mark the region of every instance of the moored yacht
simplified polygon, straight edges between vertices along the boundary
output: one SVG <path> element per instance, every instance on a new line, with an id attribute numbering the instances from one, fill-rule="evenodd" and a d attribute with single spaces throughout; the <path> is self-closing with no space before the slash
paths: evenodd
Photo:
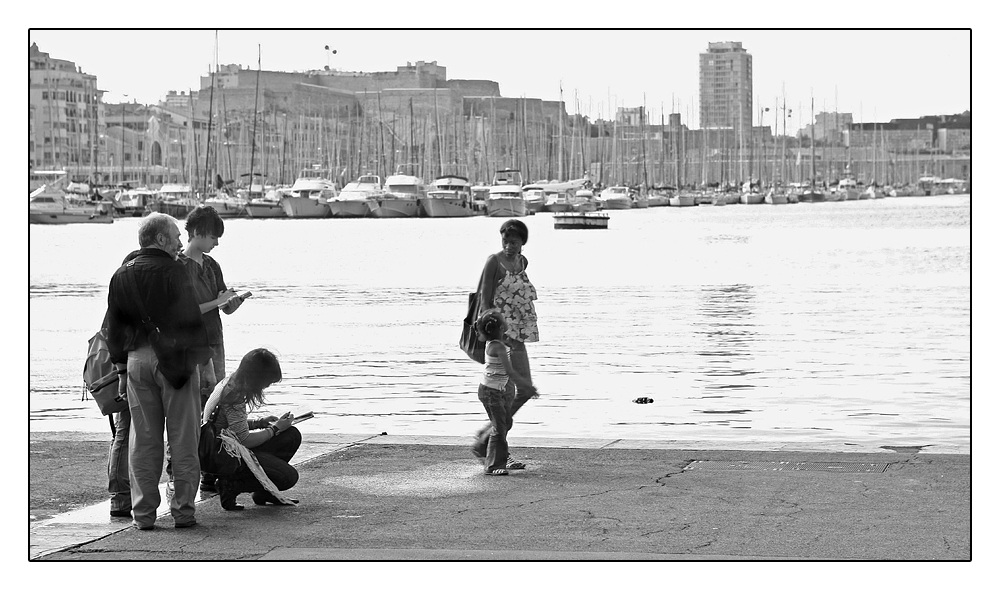
<path id="1" fill-rule="evenodd" d="M 418 199 L 421 212 L 426 217 L 467 217 L 484 214 L 485 208 L 474 203 L 473 194 L 467 177 L 455 175 L 445 175 L 435 178 L 425 196 Z"/>
<path id="2" fill-rule="evenodd" d="M 520 217 L 528 215 L 528 211 L 522 191 L 522 177 L 520 171 L 515 169 L 505 169 L 496 171 L 486 202 L 488 215 L 492 217 Z"/>
<path id="3" fill-rule="evenodd" d="M 603 190 L 596 198 L 599 208 L 607 210 L 612 209 L 628 209 L 632 208 L 632 200 L 629 195 L 629 188 L 623 185 L 609 187 Z"/>
<path id="4" fill-rule="evenodd" d="M 370 211 L 368 200 L 381 198 L 384 194 L 380 177 L 372 174 L 363 174 L 355 181 L 344 186 L 340 193 L 327 202 L 333 217 L 346 218 L 358 218 L 368 216 Z"/>
<path id="5" fill-rule="evenodd" d="M 73 196 L 57 186 L 42 185 L 29 194 L 29 223 L 38 224 L 100 223 L 113 223 L 113 216 L 111 203 L 106 201 L 92 201 Z"/>
<path id="6" fill-rule="evenodd" d="M 156 192 L 156 199 L 152 204 L 147 206 L 149 210 L 170 215 L 180 220 L 186 218 L 188 214 L 201 204 L 194 194 L 190 185 L 184 184 L 169 183 L 161 186 Z"/>
<path id="7" fill-rule="evenodd" d="M 596 211 L 597 207 L 596 199 L 592 190 L 588 188 L 576 190 L 570 197 L 570 201 L 572 206 L 572 211 L 577 212 L 591 212 Z"/>
<path id="8" fill-rule="evenodd" d="M 543 211 L 546 203 L 547 197 L 545 190 L 542 185 L 536 183 L 522 187 L 522 193 L 526 209 L 531 212 L 537 213 Z"/>
<path id="9" fill-rule="evenodd" d="M 571 196 L 564 192 L 548 193 L 543 210 L 549 212 L 568 212 L 574 210 L 574 205 Z"/>
<path id="10" fill-rule="evenodd" d="M 336 191 L 334 183 L 326 177 L 318 167 L 302 171 L 289 190 L 282 198 L 282 207 L 287 217 L 294 218 L 322 218 L 331 216 L 331 209 L 328 204 L 329 200 L 336 197 Z"/>
<path id="11" fill-rule="evenodd" d="M 412 174 L 416 171 L 415 166 L 401 165 L 397 167 L 396 173 L 386 178 L 384 192 L 380 195 L 366 200 L 371 217 L 385 218 L 394 217 L 417 217 L 419 210 L 419 200 L 425 196 L 427 190 L 421 177 Z"/>
<path id="12" fill-rule="evenodd" d="M 120 217 L 142 217 L 150 211 L 149 207 L 156 199 L 156 191 L 143 187 L 138 188 L 121 190 L 115 197 L 114 202 L 115 213 Z"/>
<path id="13" fill-rule="evenodd" d="M 245 198 L 238 195 L 234 195 L 227 191 L 220 189 L 214 194 L 204 200 L 204 204 L 212 207 L 216 210 L 220 217 L 229 218 L 240 216 L 245 214 L 245 209 L 247 201 Z M 258 187 L 261 185 L 254 185 Z"/>
<path id="14" fill-rule="evenodd" d="M 288 217 L 283 205 L 283 199 L 287 196 L 291 196 L 289 188 L 275 188 L 267 191 L 263 196 L 251 199 L 246 203 L 245 208 L 246 215 L 251 218 L 257 219 L 262 218 L 284 218 Z"/>

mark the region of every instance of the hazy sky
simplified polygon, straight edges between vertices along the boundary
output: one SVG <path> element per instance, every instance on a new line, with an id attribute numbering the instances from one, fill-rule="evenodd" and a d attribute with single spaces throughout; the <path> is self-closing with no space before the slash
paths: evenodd
<path id="1" fill-rule="evenodd" d="M 606 116 L 610 107 L 646 106 L 655 122 L 663 112 L 679 112 L 690 127 L 698 127 L 698 55 L 707 50 L 709 42 L 740 41 L 753 58 L 755 124 L 762 106 L 773 109 L 764 115 L 764 124 L 774 125 L 774 102 L 783 96 L 793 116 L 786 120 L 789 132 L 808 122 L 810 94 L 815 97 L 815 111 L 853 112 L 855 122 L 958 113 L 971 108 L 971 32 L 967 30 L 489 30 L 220 30 L 218 34 L 218 63 L 258 68 L 258 45 L 263 70 L 302 71 L 328 66 L 344 71 L 392 71 L 408 62 L 435 61 L 446 68 L 448 79 L 487 79 L 499 82 L 501 95 L 558 100 L 561 84 L 568 111 L 588 114 Z M 124 98 L 150 104 L 160 101 L 169 90 L 198 90 L 200 75 L 207 75 L 216 62 L 216 30 L 36 30 L 29 31 L 29 39 L 54 58 L 72 60 L 86 72 L 95 74 L 109 104 Z"/>

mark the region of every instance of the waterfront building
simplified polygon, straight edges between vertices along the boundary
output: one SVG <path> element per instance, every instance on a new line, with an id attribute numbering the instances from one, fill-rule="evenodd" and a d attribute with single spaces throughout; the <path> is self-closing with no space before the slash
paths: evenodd
<path id="1" fill-rule="evenodd" d="M 65 170 L 70 173 L 72 180 L 88 180 L 98 159 L 98 141 L 102 128 L 100 101 L 103 91 L 98 89 L 96 76 L 86 73 L 73 62 L 54 58 L 42 51 L 33 43 L 29 49 L 29 168 L 43 170 Z"/>
<path id="2" fill-rule="evenodd" d="M 753 114 L 753 85 L 752 56 L 743 47 L 741 42 L 711 42 L 706 52 L 699 54 L 699 120 L 701 129 L 737 130 L 736 137 L 749 141 Z M 724 135 L 718 134 L 720 142 Z"/>

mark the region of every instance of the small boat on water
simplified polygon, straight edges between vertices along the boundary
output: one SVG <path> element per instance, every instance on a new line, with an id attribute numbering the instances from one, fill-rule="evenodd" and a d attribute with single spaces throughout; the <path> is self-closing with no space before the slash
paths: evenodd
<path id="1" fill-rule="evenodd" d="M 496 172 L 486 201 L 487 213 L 490 217 L 522 217 L 529 214 L 522 190 L 522 177 L 520 171 L 515 169 L 503 169 Z"/>
<path id="2" fill-rule="evenodd" d="M 245 214 L 247 200 L 237 195 L 233 195 L 227 191 L 220 189 L 214 194 L 203 201 L 204 205 L 213 207 L 221 218 L 231 218 L 240 216 Z M 261 185 L 254 185 L 258 187 Z"/>
<path id="3" fill-rule="evenodd" d="M 149 213 L 150 207 L 157 197 L 156 191 L 143 187 L 138 188 L 121 190 L 114 198 L 114 204 L 115 214 L 120 217 L 141 217 Z"/>
<path id="4" fill-rule="evenodd" d="M 629 195 L 629 191 L 628 187 L 621 185 L 609 187 L 601 191 L 597 198 L 598 208 L 606 210 L 610 210 L 631 209 L 633 205 L 632 200 Z"/>
<path id="5" fill-rule="evenodd" d="M 553 213 L 562 212 L 569 212 L 574 210 L 574 204 L 569 194 L 565 192 L 548 193 L 543 209 L 544 211 Z"/>
<path id="6" fill-rule="evenodd" d="M 555 229 L 608 229 L 609 217 L 606 213 L 592 212 L 561 212 L 553 214 Z"/>
<path id="7" fill-rule="evenodd" d="M 289 188 L 275 188 L 268 191 L 262 196 L 251 199 L 246 203 L 245 208 L 246 216 L 254 219 L 269 218 L 284 218 L 288 217 L 283 206 L 283 199 L 287 196 L 291 196 L 291 192 Z"/>
<path id="8" fill-rule="evenodd" d="M 386 178 L 383 193 L 368 200 L 367 203 L 371 217 L 384 218 L 417 217 L 420 209 L 419 202 L 426 194 L 426 189 L 423 179 L 413 173 L 417 171 L 416 165 L 398 165 L 396 173 Z"/>
<path id="9" fill-rule="evenodd" d="M 648 207 L 658 207 L 669 206 L 671 196 L 670 192 L 672 189 L 665 187 L 654 186 L 649 189 L 647 196 Z"/>
<path id="10" fill-rule="evenodd" d="M 60 224 L 83 223 L 112 223 L 114 218 L 112 203 L 103 200 L 95 202 L 70 195 L 57 186 L 42 185 L 29 194 L 29 224 Z"/>
<path id="11" fill-rule="evenodd" d="M 472 189 L 468 179 L 464 176 L 454 175 L 443 175 L 436 178 L 431 184 L 426 194 L 418 199 L 421 215 L 428 217 L 467 217 L 485 214 L 485 204 L 479 205 L 474 201 Z"/>
<path id="12" fill-rule="evenodd" d="M 859 200 L 861 191 L 858 189 L 857 182 L 854 178 L 848 177 L 839 180 L 835 192 L 844 196 L 842 200 L 849 201 Z"/>
<path id="13" fill-rule="evenodd" d="M 782 204 L 789 204 L 788 194 L 776 188 L 771 188 L 765 196 L 764 201 L 767 204 L 777 205 Z"/>
<path id="14" fill-rule="evenodd" d="M 570 200 L 572 207 L 572 211 L 577 212 L 589 212 L 597 210 L 597 204 L 595 196 L 592 190 L 588 188 L 578 190 L 570 196 Z"/>
<path id="15" fill-rule="evenodd" d="M 526 209 L 533 213 L 543 212 L 547 200 L 547 195 L 545 190 L 540 184 L 533 184 L 522 187 L 522 193 Z"/>
<path id="16" fill-rule="evenodd" d="M 650 207 L 647 194 L 643 190 L 630 188 L 629 193 L 629 197 L 632 202 L 632 208 L 642 209 Z"/>
<path id="17" fill-rule="evenodd" d="M 684 207 L 695 206 L 698 204 L 696 200 L 697 195 L 687 192 L 679 192 L 669 197 L 669 206 L 674 207 Z"/>
<path id="18" fill-rule="evenodd" d="M 189 213 L 201 204 L 199 200 L 195 195 L 190 185 L 184 184 L 169 183 L 161 186 L 156 192 L 156 199 L 152 204 L 147 206 L 148 210 L 170 215 L 179 220 L 185 219 Z"/>
<path id="19" fill-rule="evenodd" d="M 336 198 L 336 190 L 334 184 L 317 165 L 312 168 L 303 170 L 282 199 L 282 207 L 287 217 L 292 218 L 322 218 L 331 216 L 331 207 L 327 204 L 331 199 Z"/>
<path id="20" fill-rule="evenodd" d="M 765 200 L 765 194 L 760 191 L 760 183 L 752 180 L 744 183 L 739 196 L 739 202 L 742 204 L 763 204 Z"/>
<path id="21" fill-rule="evenodd" d="M 356 181 L 349 183 L 335 196 L 327 202 L 333 217 L 344 218 L 359 218 L 368 216 L 370 212 L 368 200 L 381 198 L 384 194 L 380 177 L 372 174 L 362 174 Z"/>

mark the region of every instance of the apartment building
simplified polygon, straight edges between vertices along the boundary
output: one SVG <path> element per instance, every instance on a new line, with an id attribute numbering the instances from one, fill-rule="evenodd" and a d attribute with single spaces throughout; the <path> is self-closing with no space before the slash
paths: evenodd
<path id="1" fill-rule="evenodd" d="M 745 142 L 749 142 L 753 113 L 753 85 L 752 56 L 743 47 L 741 42 L 710 42 L 707 51 L 699 54 L 699 121 L 701 129 L 727 129 L 736 131 L 735 137 L 743 137 Z"/>

